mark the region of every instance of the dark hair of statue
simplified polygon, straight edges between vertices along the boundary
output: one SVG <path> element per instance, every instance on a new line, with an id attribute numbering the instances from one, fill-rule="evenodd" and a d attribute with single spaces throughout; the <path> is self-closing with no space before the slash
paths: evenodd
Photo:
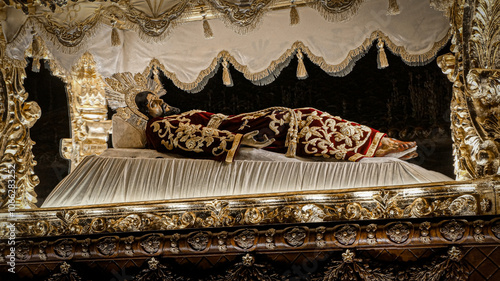
<path id="1" fill-rule="evenodd" d="M 149 91 L 145 91 L 138 93 L 135 97 L 135 102 L 137 106 L 139 111 L 145 115 L 145 116 L 150 117 L 149 115 L 149 111 L 148 106 L 147 107 L 148 102 L 147 98 L 148 94 L 153 94 Z"/>

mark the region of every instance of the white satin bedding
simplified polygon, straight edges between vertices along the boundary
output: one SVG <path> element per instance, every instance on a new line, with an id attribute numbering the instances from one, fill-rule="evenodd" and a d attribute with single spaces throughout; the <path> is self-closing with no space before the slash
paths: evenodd
<path id="1" fill-rule="evenodd" d="M 281 154 L 248 148 L 242 148 L 233 164 L 228 164 L 210 160 L 188 159 L 145 149 L 109 149 L 99 156 L 87 157 L 73 172 L 60 182 L 43 203 L 42 207 L 56 207 L 113 203 L 162 200 L 199 197 L 212 197 L 232 195 L 319 190 L 326 190 L 363 187 L 368 187 L 448 181 L 453 179 L 441 174 L 395 158 L 386 157 L 378 158 L 366 158 L 357 163 L 340 161 L 325 160 L 317 158 L 288 158 Z"/>

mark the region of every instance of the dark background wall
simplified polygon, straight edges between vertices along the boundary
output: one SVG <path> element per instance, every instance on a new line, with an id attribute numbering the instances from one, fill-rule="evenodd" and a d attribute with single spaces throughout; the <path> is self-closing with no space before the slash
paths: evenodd
<path id="1" fill-rule="evenodd" d="M 419 157 L 409 161 L 453 177 L 449 113 L 452 85 L 438 67 L 435 60 L 423 67 L 408 66 L 399 58 L 386 51 L 390 66 L 382 70 L 377 69 L 377 47 L 372 47 L 368 53 L 357 62 L 352 72 L 344 77 L 332 77 L 308 60 L 304 59 L 309 78 L 300 81 L 296 77 L 297 60 L 293 59 L 274 82 L 265 86 L 256 86 L 246 79 L 233 68 L 229 69 L 235 86 L 227 87 L 222 84 L 222 67 L 201 92 L 193 94 L 187 93 L 175 87 L 171 81 L 162 76 L 162 81 L 168 93 L 163 97 L 168 103 L 184 110 L 197 109 L 230 114 L 252 111 L 272 106 L 301 107 L 314 107 L 349 120 L 364 124 L 387 133 L 392 137 L 407 140 L 416 140 L 419 146 Z M 37 73 L 31 72 L 31 63 L 27 69 L 25 87 L 29 94 L 29 100 L 37 101 L 42 110 L 42 116 L 31 130 L 31 137 L 37 143 L 33 149 L 36 161 L 35 173 L 40 177 L 40 184 L 36 189 L 40 204 L 61 179 L 68 174 L 69 163 L 59 155 L 59 139 L 70 137 L 70 121 L 64 85 L 60 79 L 51 76 L 46 66 Z M 439 54 L 450 52 L 447 45 Z"/>

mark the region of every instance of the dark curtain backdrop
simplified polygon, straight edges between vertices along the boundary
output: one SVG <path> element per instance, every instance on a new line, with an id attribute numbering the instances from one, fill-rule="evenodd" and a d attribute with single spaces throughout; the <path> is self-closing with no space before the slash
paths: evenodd
<path id="1" fill-rule="evenodd" d="M 161 80 L 168 93 L 162 98 L 170 104 L 185 110 L 198 109 L 229 114 L 235 114 L 257 110 L 272 106 L 301 107 L 313 107 L 347 119 L 367 125 L 387 133 L 392 137 L 407 140 L 416 140 L 419 146 L 419 157 L 410 161 L 421 166 L 453 177 L 453 171 L 449 113 L 452 85 L 438 67 L 435 60 L 425 66 L 414 67 L 404 64 L 401 59 L 386 51 L 390 67 L 382 70 L 377 69 L 377 49 L 373 46 L 368 53 L 356 63 L 352 72 L 344 77 L 331 77 L 305 57 L 304 61 L 309 77 L 303 81 L 296 78 L 297 60 L 293 59 L 288 67 L 283 70 L 273 83 L 263 86 L 256 86 L 246 79 L 235 69 L 229 68 L 235 86 L 227 87 L 222 84 L 222 67 L 215 75 L 201 92 L 194 94 L 187 93 L 175 87 L 172 82 L 162 75 Z M 69 164 L 67 160 L 62 159 L 59 153 L 59 139 L 70 137 L 69 114 L 64 86 L 61 80 L 52 76 L 46 65 L 37 73 L 31 72 L 31 63 L 27 69 L 25 87 L 29 94 L 29 100 L 37 101 L 42 110 L 42 116 L 31 130 L 31 137 L 37 143 L 33 149 L 36 161 L 35 173 L 40 177 L 40 184 L 36 189 L 40 204 L 61 179 L 68 174 Z M 449 46 L 446 46 L 439 54 L 449 53 Z"/>

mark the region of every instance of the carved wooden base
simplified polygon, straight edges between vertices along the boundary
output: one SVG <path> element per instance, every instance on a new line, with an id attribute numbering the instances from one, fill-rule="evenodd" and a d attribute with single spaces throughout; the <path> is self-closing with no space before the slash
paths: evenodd
<path id="1" fill-rule="evenodd" d="M 500 280 L 500 218 L 496 216 L 472 216 L 468 217 L 421 219 L 383 220 L 289 224 L 198 229 L 89 235 L 73 235 L 61 237 L 44 237 L 17 240 L 13 256 L 6 240 L 0 246 L 1 272 L 8 272 L 10 259 L 14 257 L 16 274 L 10 273 L 9 277 L 20 280 L 45 279 L 50 277 L 54 280 L 147 280 L 367 280 Z M 173 279 L 161 279 L 169 276 Z"/>

